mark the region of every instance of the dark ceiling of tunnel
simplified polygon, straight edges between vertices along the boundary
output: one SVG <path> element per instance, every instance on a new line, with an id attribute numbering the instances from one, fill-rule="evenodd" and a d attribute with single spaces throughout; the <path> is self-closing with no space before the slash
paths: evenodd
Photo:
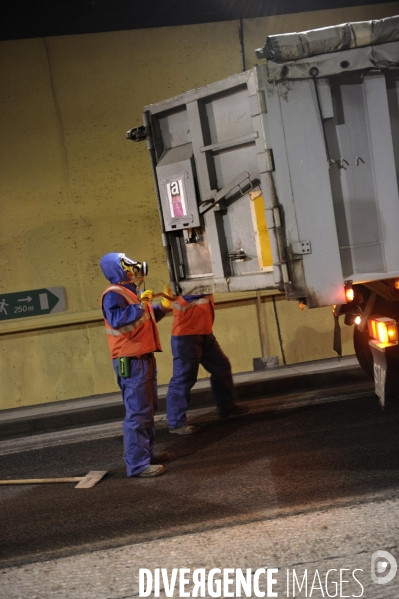
<path id="1" fill-rule="evenodd" d="M 365 0 L 9 0 L 3 7 L 3 16 L 0 26 L 0 39 L 5 40 L 112 31 L 192 24 L 233 20 L 290 13 L 384 3 L 379 1 Z"/>

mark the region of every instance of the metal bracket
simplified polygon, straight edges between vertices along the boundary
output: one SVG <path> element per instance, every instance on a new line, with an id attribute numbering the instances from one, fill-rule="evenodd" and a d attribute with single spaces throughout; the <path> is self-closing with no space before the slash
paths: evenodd
<path id="1" fill-rule="evenodd" d="M 199 208 L 200 215 L 206 212 L 210 209 L 221 200 L 236 187 L 240 187 L 241 194 L 243 194 L 241 186 L 246 180 L 251 187 L 251 190 L 253 186 L 251 182 L 249 172 L 243 172 L 225 186 L 219 191 L 214 190 L 212 191 L 213 197 L 207 199 L 200 203 Z"/>
<path id="2" fill-rule="evenodd" d="M 349 162 L 345 159 L 342 158 L 337 162 L 338 168 L 346 170 L 348 169 L 345 167 L 345 163 L 348 167 L 349 166 Z"/>
<path id="3" fill-rule="evenodd" d="M 244 192 L 240 183 L 238 186 L 241 194 L 243 196 L 250 191 L 253 190 L 253 185 L 249 178 L 248 177 L 249 184 L 249 188 L 248 192 Z"/>
<path id="4" fill-rule="evenodd" d="M 292 245 L 292 250 L 293 254 L 297 255 L 310 254 L 312 253 L 311 246 L 311 242 L 309 241 L 297 241 L 299 242 L 294 242 Z"/>
<path id="5" fill-rule="evenodd" d="M 126 139 L 136 142 L 143 141 L 145 141 L 148 136 L 151 135 L 151 131 L 149 127 L 141 126 L 134 128 L 126 132 Z"/>
<path id="6" fill-rule="evenodd" d="M 242 248 L 234 250 L 231 250 L 228 254 L 228 258 L 232 261 L 236 261 L 241 262 L 246 260 L 247 259 L 247 255 L 246 251 Z"/>

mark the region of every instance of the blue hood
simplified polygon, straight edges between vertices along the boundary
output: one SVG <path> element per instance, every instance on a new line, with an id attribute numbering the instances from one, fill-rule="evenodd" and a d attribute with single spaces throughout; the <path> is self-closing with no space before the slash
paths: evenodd
<path id="1" fill-rule="evenodd" d="M 105 255 L 100 259 L 100 266 L 104 275 L 110 282 L 115 284 L 120 282 L 129 280 L 121 265 L 120 261 L 120 257 L 125 255 L 122 253 L 117 253 L 113 252 Z"/>

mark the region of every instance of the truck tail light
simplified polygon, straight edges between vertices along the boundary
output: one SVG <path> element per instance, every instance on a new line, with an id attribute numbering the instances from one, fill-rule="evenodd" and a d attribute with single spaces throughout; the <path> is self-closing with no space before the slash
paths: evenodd
<path id="1" fill-rule="evenodd" d="M 369 336 L 376 340 L 385 346 L 388 345 L 394 345 L 398 344 L 398 332 L 396 320 L 385 317 L 376 317 L 368 319 Z"/>
<path id="2" fill-rule="evenodd" d="M 354 291 L 352 285 L 352 281 L 345 281 L 344 286 L 345 284 L 345 293 L 346 301 L 348 302 L 352 302 L 354 299 Z"/>

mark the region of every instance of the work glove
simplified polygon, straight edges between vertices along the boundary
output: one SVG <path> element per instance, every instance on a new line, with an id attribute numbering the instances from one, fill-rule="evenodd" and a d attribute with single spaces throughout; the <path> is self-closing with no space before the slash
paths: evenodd
<path id="1" fill-rule="evenodd" d="M 153 294 L 154 295 L 152 290 L 146 290 L 141 293 L 140 300 L 142 302 L 151 302 L 153 298 Z"/>
<path id="2" fill-rule="evenodd" d="M 168 311 L 172 310 L 173 304 L 173 300 L 171 299 L 167 299 L 166 297 L 162 297 L 161 304 L 162 308 Z M 173 295 L 170 286 L 165 286 L 162 293 L 170 298 L 173 298 Z"/>

